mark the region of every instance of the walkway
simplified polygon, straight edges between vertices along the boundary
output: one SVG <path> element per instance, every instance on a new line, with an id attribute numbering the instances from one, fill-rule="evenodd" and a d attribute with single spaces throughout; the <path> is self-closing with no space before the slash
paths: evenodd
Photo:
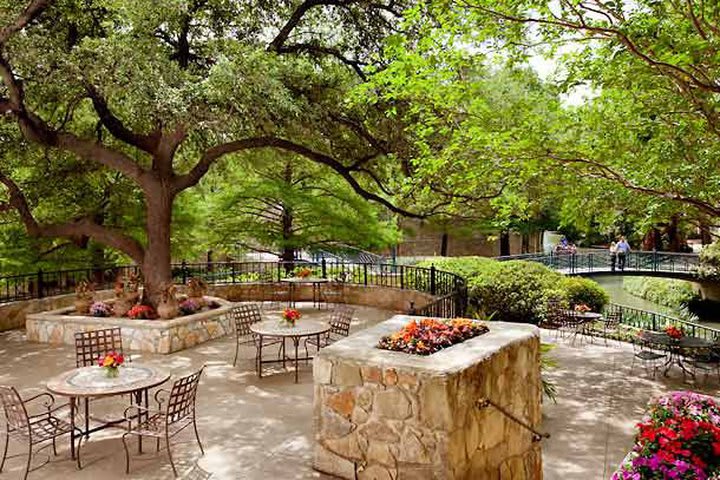
<path id="1" fill-rule="evenodd" d="M 698 280 L 697 270 L 699 259 L 698 255 L 693 253 L 649 252 L 644 251 L 632 252 L 627 255 L 625 269 L 621 271 L 617 268 L 613 270 L 611 264 L 611 258 L 608 252 L 603 250 L 589 252 L 581 252 L 574 255 L 562 254 L 526 254 L 497 257 L 499 261 L 516 260 L 534 261 L 545 265 L 563 274 L 588 276 L 601 275 L 632 275 L 653 276 L 691 280 Z"/>
<path id="2" fill-rule="evenodd" d="M 223 338 L 192 349 L 167 356 L 143 355 L 135 360 L 166 366 L 177 375 L 207 363 L 206 375 L 200 386 L 198 402 L 199 428 L 207 453 L 201 458 L 191 435 L 181 434 L 176 456 L 187 469 L 198 459 L 201 467 L 213 474 L 213 479 L 244 480 L 280 479 L 284 480 L 329 479 L 311 470 L 312 442 L 312 378 L 309 366 L 301 373 L 299 385 L 293 384 L 290 373 L 282 373 L 259 380 L 253 370 L 251 348 L 241 350 L 242 362 L 234 369 L 231 364 L 234 342 L 232 338 Z M 574 347 L 562 341 L 552 353 L 560 365 L 548 375 L 558 383 L 558 404 L 545 403 L 543 430 L 551 432 L 552 438 L 543 444 L 546 480 L 586 480 L 605 479 L 631 446 L 633 425 L 640 417 L 649 397 L 682 386 L 681 378 L 657 381 L 628 376 L 632 354 L 629 346 L 592 346 Z M 60 456 L 37 472 L 31 473 L 29 479 L 65 480 L 69 478 L 80 480 L 100 478 L 161 480 L 173 478 L 165 456 L 151 453 L 133 457 L 131 475 L 124 475 L 124 456 L 117 432 L 109 431 L 90 440 L 83 452 L 85 468 L 78 473 L 63 447 Z M 20 331 L 0 334 L 0 383 L 16 384 L 25 395 L 43 385 L 44 380 L 74 365 L 72 347 L 53 347 L 26 343 Z M 388 317 L 390 312 L 360 307 L 352 329 L 364 328 Z M 9 460 L 9 472 L 0 475 L 2 479 L 18 479 L 23 460 Z M 552 341 L 552 335 L 544 332 L 545 339 Z M 10 453 L 20 451 L 15 443 Z"/>

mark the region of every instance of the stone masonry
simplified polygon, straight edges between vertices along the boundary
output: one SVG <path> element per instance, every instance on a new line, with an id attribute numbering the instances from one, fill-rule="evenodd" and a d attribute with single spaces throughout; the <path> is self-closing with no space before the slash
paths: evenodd
<path id="1" fill-rule="evenodd" d="M 491 407 L 480 409 L 476 404 L 479 398 L 487 397 L 536 428 L 541 421 L 541 386 L 539 360 L 539 330 L 532 325 L 489 322 L 489 333 L 425 357 L 377 349 L 376 345 L 380 337 L 398 330 L 414 317 L 398 315 L 389 320 L 322 349 L 314 361 L 314 407 L 315 441 L 314 466 L 317 470 L 346 479 L 371 480 L 480 479 L 533 480 L 542 478 L 540 445 L 532 442 L 530 433 Z"/>
<path id="2" fill-rule="evenodd" d="M 28 341 L 55 344 L 67 344 L 74 345 L 74 336 L 75 332 L 115 327 L 121 327 L 124 347 L 128 350 L 167 354 L 182 350 L 232 333 L 234 328 L 228 315 L 233 304 L 219 298 L 207 297 L 221 304 L 220 308 L 202 311 L 195 314 L 168 320 L 138 320 L 126 318 L 103 318 L 73 315 L 75 307 L 68 307 L 46 312 L 27 315 L 26 322 L 27 337 Z"/>

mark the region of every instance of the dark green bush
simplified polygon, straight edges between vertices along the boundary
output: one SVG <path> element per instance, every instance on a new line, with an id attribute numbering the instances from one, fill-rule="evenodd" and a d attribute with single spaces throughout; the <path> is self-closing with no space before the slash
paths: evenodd
<path id="1" fill-rule="evenodd" d="M 598 284 L 594 281 L 589 279 L 577 277 L 568 277 L 563 279 L 561 288 L 570 307 L 581 304 L 587 304 L 594 312 L 600 312 L 608 303 L 610 299 L 608 293 Z"/>
<path id="2" fill-rule="evenodd" d="M 440 258 L 421 262 L 420 267 L 433 265 L 440 270 L 450 271 L 465 278 L 468 284 L 469 294 L 469 314 L 481 317 L 493 316 L 495 320 L 515 322 L 538 323 L 544 318 L 548 299 L 557 299 L 569 304 L 584 303 L 599 311 L 610 299 L 601 287 L 591 280 L 566 277 L 536 262 L 518 261 L 499 262 L 492 259 L 480 257 L 457 257 L 455 258 Z"/>

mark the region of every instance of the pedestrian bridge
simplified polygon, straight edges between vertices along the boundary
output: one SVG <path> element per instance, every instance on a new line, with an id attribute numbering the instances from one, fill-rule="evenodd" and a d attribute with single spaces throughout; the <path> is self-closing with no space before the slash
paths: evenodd
<path id="1" fill-rule="evenodd" d="M 625 269 L 618 269 L 617 262 L 613 269 L 610 253 L 606 251 L 598 251 L 596 252 L 581 252 L 574 254 L 526 254 L 497 257 L 499 261 L 516 260 L 521 260 L 538 262 L 566 275 L 592 276 L 611 275 L 640 276 L 651 276 L 671 278 L 692 281 L 699 281 L 698 268 L 699 260 L 696 253 L 644 252 L 631 252 L 626 255 Z"/>

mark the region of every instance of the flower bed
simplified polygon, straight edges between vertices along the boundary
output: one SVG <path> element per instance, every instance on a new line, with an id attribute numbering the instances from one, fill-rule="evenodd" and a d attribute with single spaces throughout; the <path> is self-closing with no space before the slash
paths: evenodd
<path id="1" fill-rule="evenodd" d="M 408 323 L 398 332 L 381 338 L 378 348 L 420 355 L 429 355 L 443 349 L 462 342 L 466 340 L 486 333 L 489 329 L 483 323 L 467 319 L 437 320 L 428 318 L 420 321 L 414 320 Z"/>
<path id="2" fill-rule="evenodd" d="M 699 480 L 720 478 L 720 406 L 713 398 L 691 392 L 674 392 L 651 402 L 644 418 L 637 426 L 636 444 L 619 469 L 614 474 L 611 480 L 650 480 L 671 478 L 681 480 L 695 479 Z"/>

